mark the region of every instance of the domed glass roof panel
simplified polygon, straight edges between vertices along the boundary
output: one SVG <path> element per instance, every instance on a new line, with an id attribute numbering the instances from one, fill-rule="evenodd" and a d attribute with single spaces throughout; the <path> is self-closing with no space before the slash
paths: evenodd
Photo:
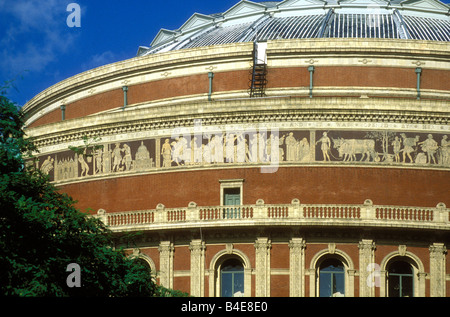
<path id="1" fill-rule="evenodd" d="M 438 0 L 344 0 L 340 1 L 334 0 L 325 1 L 319 0 L 287 0 L 279 2 L 270 1 L 256 2 L 242 0 L 225 12 L 209 15 L 205 15 L 196 13 L 177 30 L 171 30 L 161 29 L 152 42 L 150 47 L 139 47 L 138 56 L 175 50 L 233 43 L 263 41 L 282 39 L 324 38 L 371 38 L 404 39 L 436 41 L 450 41 L 450 7 Z"/>

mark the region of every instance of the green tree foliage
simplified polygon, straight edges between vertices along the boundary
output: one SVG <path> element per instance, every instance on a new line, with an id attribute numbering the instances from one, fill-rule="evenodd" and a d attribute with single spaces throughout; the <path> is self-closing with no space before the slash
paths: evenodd
<path id="1" fill-rule="evenodd" d="M 146 267 L 138 261 L 128 257 L 121 251 L 113 250 L 111 233 L 100 220 L 83 213 L 76 209 L 74 200 L 65 194 L 60 193 L 38 169 L 26 168 L 26 159 L 36 150 L 31 140 L 25 138 L 23 114 L 1 91 L 0 96 L 0 296 L 103 296 L 113 297 L 136 296 L 157 296 L 161 294 Z M 81 269 L 81 287 L 68 287 L 67 279 L 71 272 L 65 272 L 69 263 L 77 263 Z"/>

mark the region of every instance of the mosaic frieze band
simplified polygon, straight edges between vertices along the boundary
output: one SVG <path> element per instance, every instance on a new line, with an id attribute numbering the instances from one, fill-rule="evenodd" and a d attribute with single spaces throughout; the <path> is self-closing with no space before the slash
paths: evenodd
<path id="1" fill-rule="evenodd" d="M 68 149 L 60 152 L 41 155 L 36 163 L 43 172 L 49 175 L 52 181 L 66 181 L 93 176 L 113 176 L 117 174 L 161 170 L 168 170 L 176 168 L 197 168 L 251 165 L 263 165 L 278 166 L 294 164 L 364 164 L 375 166 L 404 166 L 446 168 L 450 168 L 450 141 L 447 134 L 434 132 L 367 130 L 284 130 L 259 128 L 239 131 L 211 131 L 199 133 L 176 132 L 171 135 L 128 141 L 99 142 L 100 148 L 93 150 L 87 150 L 80 154 Z"/>

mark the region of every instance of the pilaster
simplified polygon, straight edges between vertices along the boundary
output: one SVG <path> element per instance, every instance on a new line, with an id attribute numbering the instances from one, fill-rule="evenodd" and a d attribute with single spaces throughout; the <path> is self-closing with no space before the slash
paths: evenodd
<path id="1" fill-rule="evenodd" d="M 268 238 L 260 237 L 255 241 L 256 257 L 256 270 L 255 268 L 256 276 L 255 275 L 256 288 L 255 293 L 256 297 L 270 297 L 270 256 L 271 242 Z"/>
<path id="2" fill-rule="evenodd" d="M 445 255 L 447 251 L 445 245 L 442 243 L 434 243 L 429 247 L 430 255 L 430 297 L 446 297 L 446 274 L 445 259 Z"/>
<path id="3" fill-rule="evenodd" d="M 172 241 L 161 241 L 158 249 L 160 253 L 160 284 L 167 288 L 173 288 L 173 259 L 174 249 Z"/>
<path id="4" fill-rule="evenodd" d="M 379 273 L 377 277 L 377 275 L 375 264 L 374 252 L 376 248 L 374 240 L 367 240 L 363 239 L 359 244 L 359 279 L 360 297 L 375 297 L 375 287 L 377 283 L 377 278 L 379 279 Z"/>
<path id="5" fill-rule="evenodd" d="M 306 244 L 303 238 L 292 238 L 289 243 L 290 257 L 290 297 L 305 297 L 305 277 L 304 270 L 305 264 L 304 251 L 306 247 Z"/>
<path id="6" fill-rule="evenodd" d="M 189 248 L 191 252 L 190 267 L 190 295 L 197 297 L 204 297 L 205 258 L 205 242 L 199 239 L 197 240 L 192 240 Z"/>

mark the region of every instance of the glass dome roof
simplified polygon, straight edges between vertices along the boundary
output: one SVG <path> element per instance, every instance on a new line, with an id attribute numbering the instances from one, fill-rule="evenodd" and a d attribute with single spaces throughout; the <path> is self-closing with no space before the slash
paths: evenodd
<path id="1" fill-rule="evenodd" d="M 390 1 L 378 0 L 345 0 L 341 1 L 303 0 L 287 0 L 279 2 L 254 2 L 242 0 L 224 13 L 205 15 L 196 13 L 177 30 L 171 30 L 161 29 L 149 47 L 139 47 L 138 56 L 183 49 L 233 43 L 263 41 L 282 39 L 323 38 L 372 38 L 405 39 L 437 41 L 450 41 L 450 7 L 438 0 L 394 0 Z"/>

